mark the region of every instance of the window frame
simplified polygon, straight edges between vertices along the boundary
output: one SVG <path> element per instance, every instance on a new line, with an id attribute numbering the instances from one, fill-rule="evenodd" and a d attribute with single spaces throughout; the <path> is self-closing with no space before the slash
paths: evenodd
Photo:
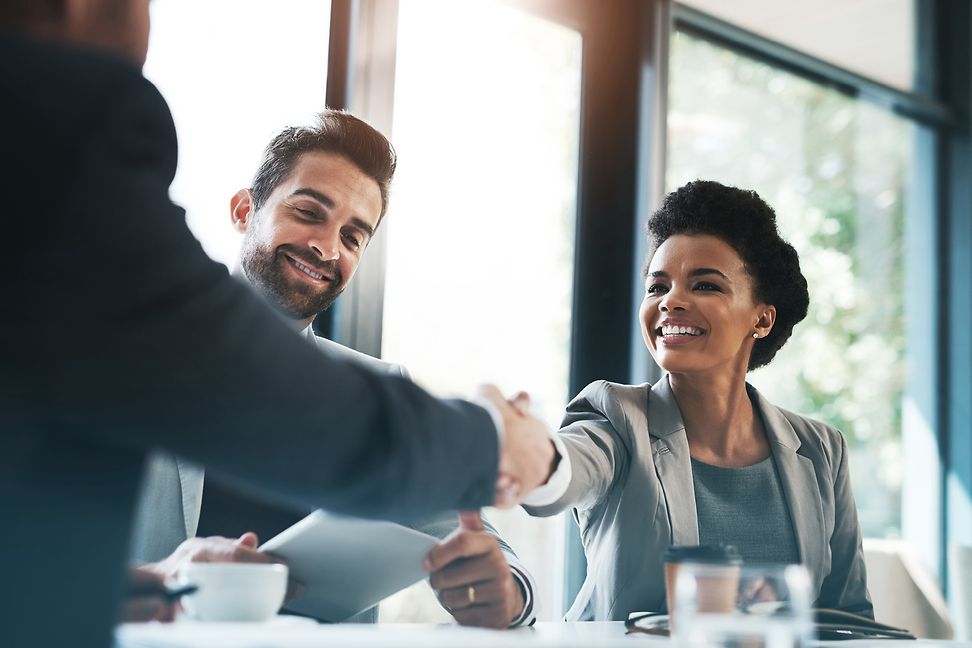
<path id="1" fill-rule="evenodd" d="M 863 101 L 872 102 L 916 123 L 916 159 L 909 189 L 912 197 L 906 221 L 906 258 L 911 271 L 906 280 L 909 376 L 904 394 L 908 408 L 902 431 L 902 448 L 909 459 L 902 491 L 902 535 L 919 548 L 938 578 L 947 588 L 947 544 L 972 537 L 972 466 L 972 441 L 960 431 L 969 429 L 970 416 L 963 406 L 972 390 L 972 356 L 959 363 L 950 349 L 972 347 L 967 323 L 972 315 L 972 300 L 956 283 L 965 285 L 972 272 L 968 251 L 972 246 L 972 207 L 966 183 L 970 175 L 968 125 L 961 120 L 969 114 L 969 6 L 955 0 L 916 1 L 915 89 L 909 92 L 894 88 L 826 62 L 675 2 L 673 27 Z M 906 480 L 920 474 L 921 487 Z"/>
<path id="2" fill-rule="evenodd" d="M 903 494 L 904 537 L 917 541 L 943 582 L 947 542 L 972 537 L 972 441 L 967 433 L 972 417 L 966 406 L 972 389 L 972 296 L 962 289 L 972 281 L 972 199 L 966 183 L 972 172 L 969 136 L 970 19 L 967 0 L 924 0 L 916 3 L 916 84 L 911 93 L 887 86 L 670 0 L 618 0 L 606 4 L 581 0 L 495 0 L 579 30 L 583 42 L 574 278 L 569 391 L 572 395 L 596 378 L 639 383 L 661 375 L 644 348 L 635 316 L 643 294 L 638 275 L 646 253 L 644 226 L 663 189 L 668 55 L 668 40 L 675 29 L 683 30 L 861 100 L 876 103 L 925 127 L 916 144 L 916 171 L 911 190 L 935 217 L 922 218 L 909 208 L 907 259 L 916 270 L 908 279 L 908 320 L 936 333 L 917 343 L 909 336 L 909 378 L 906 394 L 926 428 L 923 434 L 901 431 L 909 457 L 920 457 L 923 481 L 933 486 L 917 503 Z M 390 135 L 393 99 L 398 0 L 332 0 L 327 95 L 328 107 L 351 110 Z M 343 297 L 314 323 L 317 332 L 372 355 L 380 354 L 385 262 L 384 245 L 379 232 L 356 279 Z M 568 525 L 564 605 L 569 607 L 587 571 L 577 532 Z"/>

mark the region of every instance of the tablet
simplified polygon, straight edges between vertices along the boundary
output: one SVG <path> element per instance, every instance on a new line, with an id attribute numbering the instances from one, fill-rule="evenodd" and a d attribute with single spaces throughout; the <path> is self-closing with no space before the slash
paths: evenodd
<path id="1" fill-rule="evenodd" d="M 291 578 L 303 584 L 305 588 L 303 595 L 285 605 L 284 611 L 310 616 L 325 621 L 339 622 L 373 606 L 383 599 L 428 576 L 421 565 L 423 558 L 439 542 L 437 538 L 395 523 L 346 517 L 317 510 L 262 545 L 259 549 L 287 560 Z"/>

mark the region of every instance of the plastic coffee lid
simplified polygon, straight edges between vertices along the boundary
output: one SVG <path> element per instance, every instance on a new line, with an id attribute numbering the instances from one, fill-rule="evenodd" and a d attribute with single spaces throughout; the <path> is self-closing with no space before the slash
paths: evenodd
<path id="1" fill-rule="evenodd" d="M 734 546 L 730 545 L 672 545 L 667 548 L 662 557 L 663 562 L 670 563 L 680 563 L 689 562 L 707 564 L 742 564 L 742 558 Z"/>

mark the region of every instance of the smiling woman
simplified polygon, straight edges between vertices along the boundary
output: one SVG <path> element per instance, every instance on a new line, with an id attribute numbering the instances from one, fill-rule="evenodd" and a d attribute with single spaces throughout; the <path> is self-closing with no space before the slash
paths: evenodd
<path id="1" fill-rule="evenodd" d="M 747 371 L 770 362 L 808 311 L 808 291 L 795 250 L 778 235 L 774 212 L 756 193 L 696 180 L 671 193 L 649 222 L 652 252 L 646 271 L 646 292 L 639 315 L 646 346 L 667 375 L 652 387 L 594 382 L 570 403 L 560 434 L 568 453 L 561 463 L 570 476 L 568 485 L 528 508 L 533 515 L 551 515 L 571 507 L 576 510 L 591 571 L 567 619 L 619 620 L 632 610 L 662 610 L 665 606 L 661 557 L 669 545 L 733 544 L 746 562 L 803 563 L 809 570 L 817 605 L 873 616 L 867 592 L 859 528 L 849 478 L 844 437 L 834 428 L 774 407 L 746 382 Z"/>
<path id="2" fill-rule="evenodd" d="M 669 196 L 650 221 L 649 232 L 654 253 L 645 274 L 651 279 L 646 286 L 646 297 L 642 309 L 643 329 L 646 315 L 655 305 L 654 297 L 672 292 L 672 280 L 658 281 L 654 275 L 668 276 L 662 268 L 670 264 L 679 267 L 685 275 L 685 286 L 691 294 L 708 293 L 727 298 L 705 301 L 754 311 L 747 316 L 754 321 L 746 323 L 745 313 L 740 313 L 744 342 L 738 350 L 743 353 L 743 372 L 767 365 L 791 336 L 794 326 L 806 317 L 809 301 L 807 282 L 800 270 L 798 255 L 791 245 L 781 240 L 777 229 L 775 212 L 755 193 L 726 187 L 714 182 L 696 181 L 687 184 Z M 698 267 L 690 265 L 700 260 L 712 260 L 711 267 Z M 668 304 L 659 304 L 659 311 L 670 312 Z M 653 341 L 645 336 L 649 349 L 653 349 Z M 696 240 L 687 242 L 681 239 L 692 235 Z M 745 337 L 752 337 L 756 342 L 750 343 Z"/>
<path id="3" fill-rule="evenodd" d="M 728 244 L 715 236 L 678 234 L 667 239 L 658 248 L 648 269 L 645 298 L 641 310 L 642 330 L 646 343 L 659 364 L 671 371 L 683 371 L 693 366 L 684 364 L 689 357 L 705 366 L 714 366 L 724 362 L 733 362 L 736 371 L 744 374 L 753 351 L 754 340 L 767 335 L 775 319 L 775 308 L 756 299 L 744 263 Z M 700 267 L 696 265 L 700 259 L 716 267 Z M 675 349 L 680 352 L 669 357 Z"/>

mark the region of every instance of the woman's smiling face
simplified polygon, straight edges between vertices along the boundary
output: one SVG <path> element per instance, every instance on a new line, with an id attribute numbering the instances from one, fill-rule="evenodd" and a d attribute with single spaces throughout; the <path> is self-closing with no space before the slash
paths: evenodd
<path id="1" fill-rule="evenodd" d="M 656 250 L 645 273 L 645 296 L 639 313 L 646 345 L 659 366 L 671 373 L 691 373 L 724 367 L 730 371 L 740 370 L 745 373 L 754 343 L 753 332 L 761 338 L 768 334 L 775 319 L 775 307 L 756 302 L 752 279 L 738 253 L 724 241 L 711 235 L 672 235 Z"/>

